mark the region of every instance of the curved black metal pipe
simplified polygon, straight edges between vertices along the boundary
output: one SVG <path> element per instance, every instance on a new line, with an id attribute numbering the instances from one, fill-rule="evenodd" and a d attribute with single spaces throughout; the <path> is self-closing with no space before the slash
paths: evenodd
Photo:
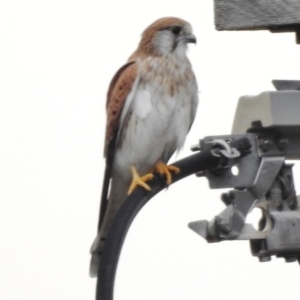
<path id="1" fill-rule="evenodd" d="M 117 213 L 110 228 L 101 254 L 101 258 L 98 273 L 96 296 L 96 300 L 113 300 L 114 281 L 121 249 L 128 230 L 133 220 L 142 207 L 155 195 L 166 187 L 166 182 L 164 178 L 158 174 L 155 174 L 154 179 L 147 183 L 151 188 L 150 192 L 138 187 L 131 195 L 126 198 Z M 210 150 L 204 150 L 181 160 L 173 164 L 171 164 L 181 169 L 180 174 L 174 174 L 172 178 L 174 183 L 188 176 L 204 170 L 216 167 L 220 164 L 221 157 L 213 156 Z"/>

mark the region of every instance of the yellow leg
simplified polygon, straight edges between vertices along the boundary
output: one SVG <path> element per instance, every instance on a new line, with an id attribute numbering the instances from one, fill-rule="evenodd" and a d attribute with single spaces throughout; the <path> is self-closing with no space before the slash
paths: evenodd
<path id="1" fill-rule="evenodd" d="M 151 190 L 150 186 L 145 183 L 146 182 L 152 179 L 154 175 L 150 173 L 145 175 L 145 176 L 140 177 L 135 167 L 133 166 L 131 166 L 131 170 L 133 178 L 132 177 L 132 181 L 127 193 L 129 195 L 132 193 L 137 186 L 140 186 L 149 191 Z"/>
<path id="2" fill-rule="evenodd" d="M 167 165 L 162 162 L 163 161 L 158 161 L 156 165 L 155 166 L 155 170 L 162 175 L 164 174 L 165 175 L 167 180 L 166 181 L 167 185 L 170 185 L 172 182 L 172 177 L 171 172 L 175 172 L 173 173 L 178 174 L 180 171 L 180 169 L 176 167 L 171 165 Z"/>

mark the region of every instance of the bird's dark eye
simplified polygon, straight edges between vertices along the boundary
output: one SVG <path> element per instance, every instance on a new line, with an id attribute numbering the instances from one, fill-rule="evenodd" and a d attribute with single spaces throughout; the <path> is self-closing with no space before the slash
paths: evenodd
<path id="1" fill-rule="evenodd" d="M 171 30 L 174 35 L 178 35 L 181 31 L 183 29 L 179 26 L 173 26 L 171 29 Z"/>

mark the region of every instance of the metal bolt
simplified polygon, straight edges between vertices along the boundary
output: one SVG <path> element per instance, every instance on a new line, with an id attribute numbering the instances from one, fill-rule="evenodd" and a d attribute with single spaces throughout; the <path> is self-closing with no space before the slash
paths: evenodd
<path id="1" fill-rule="evenodd" d="M 269 139 L 262 139 L 264 140 L 259 140 L 259 146 L 263 152 L 267 152 L 269 149 L 272 143 Z"/>
<path id="2" fill-rule="evenodd" d="M 271 261 L 271 256 L 266 256 L 268 255 L 264 256 L 260 256 L 259 259 L 260 262 L 267 262 Z"/>
<path id="3" fill-rule="evenodd" d="M 223 219 L 219 217 L 216 217 L 216 220 L 215 220 L 217 228 L 219 229 L 221 233 L 226 234 L 227 234 L 231 231 L 231 227 L 230 224 Z"/>
<path id="4" fill-rule="evenodd" d="M 221 232 L 225 234 L 228 234 L 231 230 L 231 229 L 230 225 L 226 222 L 222 221 L 224 222 L 219 223 L 219 227 Z"/>
<path id="5" fill-rule="evenodd" d="M 233 200 L 234 200 L 236 196 L 234 191 L 229 191 L 229 193 L 228 194 L 230 199 Z"/>
<path id="6" fill-rule="evenodd" d="M 288 139 L 286 138 L 282 138 L 277 141 L 277 146 L 279 150 L 284 150 L 286 147 L 288 143 Z"/>
<path id="7" fill-rule="evenodd" d="M 232 203 L 232 199 L 230 199 L 229 195 L 226 193 L 222 193 L 221 195 L 221 199 L 226 206 L 227 204 L 227 206 L 231 204 Z"/>
<path id="8" fill-rule="evenodd" d="M 280 201 L 277 205 L 277 207 L 278 211 L 282 211 L 283 209 L 283 203 L 281 202 Z"/>
<path id="9" fill-rule="evenodd" d="M 288 204 L 290 209 L 293 210 L 295 210 L 297 206 L 295 201 L 290 201 L 292 202 L 288 202 L 290 203 Z"/>
<path id="10" fill-rule="evenodd" d="M 285 257 L 285 262 L 287 263 L 296 262 L 297 260 L 297 258 L 295 257 Z"/>

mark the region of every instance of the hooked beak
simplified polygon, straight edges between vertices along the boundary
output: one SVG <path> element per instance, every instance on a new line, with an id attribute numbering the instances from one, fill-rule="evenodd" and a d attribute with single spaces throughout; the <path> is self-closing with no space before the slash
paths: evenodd
<path id="1" fill-rule="evenodd" d="M 193 34 L 188 34 L 190 35 L 185 35 L 181 37 L 180 38 L 180 39 L 185 41 L 187 43 L 192 43 L 196 44 L 197 40 L 196 41 L 196 36 Z"/>

